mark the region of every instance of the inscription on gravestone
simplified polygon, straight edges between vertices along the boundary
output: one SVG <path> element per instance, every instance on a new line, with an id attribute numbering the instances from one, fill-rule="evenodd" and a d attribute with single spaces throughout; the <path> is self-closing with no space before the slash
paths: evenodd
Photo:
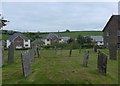
<path id="1" fill-rule="evenodd" d="M 87 67 L 89 55 L 89 50 L 86 50 L 83 62 L 83 66 L 86 67 Z"/>
<path id="2" fill-rule="evenodd" d="M 31 74 L 31 71 L 32 73 L 30 62 L 31 64 L 30 57 L 30 53 L 28 52 L 24 52 L 26 53 L 22 53 L 21 56 L 22 65 L 22 69 L 24 77 L 26 77 Z"/>
<path id="3" fill-rule="evenodd" d="M 8 63 L 10 63 L 14 62 L 14 43 L 12 41 L 10 45 L 8 48 Z"/>

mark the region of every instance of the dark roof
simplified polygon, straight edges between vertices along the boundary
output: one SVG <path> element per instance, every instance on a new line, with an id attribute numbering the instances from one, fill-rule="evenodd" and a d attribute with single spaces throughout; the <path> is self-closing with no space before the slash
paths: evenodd
<path id="1" fill-rule="evenodd" d="M 115 20 L 116 20 L 117 23 L 120 23 L 120 15 L 112 15 L 109 20 L 105 26 L 103 30 L 103 32 L 108 25 L 110 21 Z"/>
<path id="2" fill-rule="evenodd" d="M 103 36 L 90 36 L 93 40 L 97 42 L 102 41 L 103 41 Z"/>
<path id="3" fill-rule="evenodd" d="M 23 39 L 25 40 L 29 40 L 29 38 L 25 36 L 21 33 L 15 33 L 11 36 L 10 36 L 8 40 L 13 40 L 18 36 L 19 36 Z"/>
<path id="4" fill-rule="evenodd" d="M 49 33 L 45 38 L 46 39 L 55 40 L 59 40 L 59 36 L 58 35 L 53 33 Z"/>

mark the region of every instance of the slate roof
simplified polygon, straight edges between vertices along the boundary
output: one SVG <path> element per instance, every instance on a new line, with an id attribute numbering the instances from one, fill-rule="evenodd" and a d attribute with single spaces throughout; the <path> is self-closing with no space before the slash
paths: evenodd
<path id="1" fill-rule="evenodd" d="M 23 39 L 25 40 L 29 40 L 29 38 L 25 36 L 21 33 L 15 33 L 11 36 L 10 36 L 8 40 L 13 40 L 18 36 L 19 36 Z"/>
<path id="2" fill-rule="evenodd" d="M 59 40 L 59 36 L 58 35 L 53 33 L 49 33 L 45 38 L 46 39 L 55 40 Z"/>
<path id="3" fill-rule="evenodd" d="M 90 36 L 93 40 L 97 42 L 102 41 L 103 41 L 103 36 Z"/>
<path id="4" fill-rule="evenodd" d="M 116 22 L 114 23 L 120 23 L 120 15 L 112 15 L 107 23 L 104 28 L 103 31 L 104 33 L 104 31 L 108 25 L 109 25 L 110 21 L 115 20 Z"/>
<path id="5" fill-rule="evenodd" d="M 64 39 L 62 40 L 66 42 L 71 38 L 66 36 L 65 36 L 60 38 Z"/>

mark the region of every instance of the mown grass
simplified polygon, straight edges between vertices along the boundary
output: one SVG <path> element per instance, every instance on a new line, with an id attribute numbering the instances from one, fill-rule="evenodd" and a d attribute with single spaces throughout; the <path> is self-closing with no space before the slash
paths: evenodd
<path id="1" fill-rule="evenodd" d="M 15 53 L 15 62 L 12 64 L 7 64 L 7 55 L 8 51 L 6 49 L 5 54 L 5 64 L 3 67 L 3 79 L 2 77 L 3 84 L 117 84 L 118 82 L 118 62 L 117 60 L 113 61 L 112 60 L 108 60 L 107 71 L 107 75 L 105 76 L 100 74 L 97 69 L 97 53 L 93 52 L 93 50 L 89 48 L 90 52 L 88 67 L 83 67 L 83 64 L 82 66 L 85 50 L 84 48 L 80 54 L 78 50 L 73 50 L 72 55 L 71 57 L 68 56 L 69 52 L 69 50 L 60 50 L 55 53 L 55 51 L 53 50 L 41 50 L 41 59 L 38 59 L 36 55 L 35 58 L 35 60 L 33 64 L 32 65 L 32 74 L 26 78 L 23 77 L 22 72 L 21 60 L 20 53 L 24 51 L 18 50 L 16 50 Z M 102 50 L 107 54 L 109 54 L 107 49 Z"/>

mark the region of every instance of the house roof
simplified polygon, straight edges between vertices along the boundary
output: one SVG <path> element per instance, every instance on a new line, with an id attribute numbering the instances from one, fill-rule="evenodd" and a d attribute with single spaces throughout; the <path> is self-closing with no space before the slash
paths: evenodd
<path id="1" fill-rule="evenodd" d="M 11 36 L 10 36 L 8 40 L 13 40 L 18 36 L 19 36 L 23 39 L 25 40 L 29 40 L 29 38 L 25 36 L 21 33 L 15 33 Z"/>
<path id="2" fill-rule="evenodd" d="M 70 38 L 71 37 L 63 36 L 65 37 L 61 37 L 64 41 L 68 41 Z"/>
<path id="3" fill-rule="evenodd" d="M 49 33 L 45 38 L 46 39 L 55 40 L 59 40 L 59 36 L 58 35 L 53 33 Z"/>
<path id="4" fill-rule="evenodd" d="M 90 36 L 94 41 L 98 42 L 99 41 L 103 41 L 103 36 Z"/>
<path id="5" fill-rule="evenodd" d="M 104 28 L 103 31 L 104 33 L 104 31 L 109 24 L 112 20 L 116 20 L 117 23 L 120 23 L 120 15 L 112 15 L 107 23 Z"/>

